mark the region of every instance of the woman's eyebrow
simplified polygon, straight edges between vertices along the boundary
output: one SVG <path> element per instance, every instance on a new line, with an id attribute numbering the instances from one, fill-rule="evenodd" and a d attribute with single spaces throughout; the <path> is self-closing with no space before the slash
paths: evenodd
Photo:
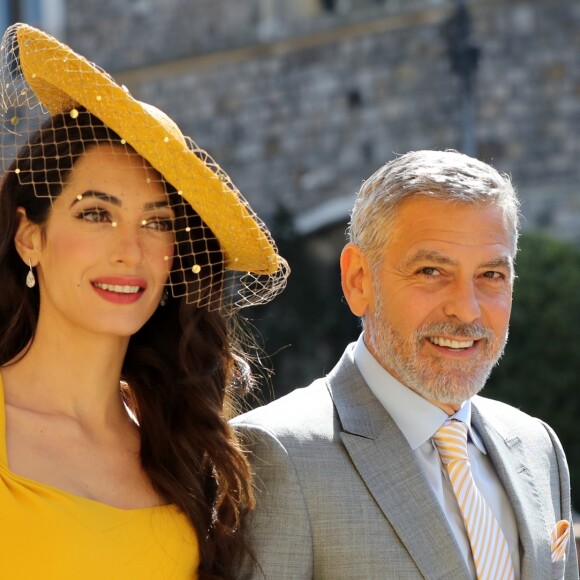
<path id="1" fill-rule="evenodd" d="M 116 206 L 121 207 L 122 203 L 120 199 L 116 197 L 106 193 L 98 191 L 92 190 L 88 190 L 83 193 L 76 196 L 76 197 L 70 205 L 69 209 L 73 207 L 77 203 L 86 198 L 90 197 L 95 198 L 102 199 Z"/>
<path id="2" fill-rule="evenodd" d="M 102 192 L 94 190 L 89 190 L 81 194 L 79 194 L 73 201 L 69 207 L 69 209 L 82 200 L 88 198 L 96 198 L 101 199 L 118 207 L 122 207 L 122 202 L 118 197 Z M 170 207 L 169 200 L 160 200 L 153 202 L 149 202 L 143 205 L 145 210 L 160 208 Z"/>
<path id="3" fill-rule="evenodd" d="M 162 200 L 153 202 L 149 202 L 147 203 L 143 206 L 145 210 L 147 210 L 159 208 L 171 207 L 168 199 L 164 200 Z"/>

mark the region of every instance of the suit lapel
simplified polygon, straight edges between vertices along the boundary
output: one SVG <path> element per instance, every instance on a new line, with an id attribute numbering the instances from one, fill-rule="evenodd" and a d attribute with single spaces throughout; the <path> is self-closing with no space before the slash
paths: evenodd
<path id="1" fill-rule="evenodd" d="M 375 500 L 397 534 L 424 577 L 432 579 L 447 578 L 461 579 L 469 577 L 468 571 L 438 502 L 427 480 L 414 457 L 407 441 L 390 416 L 368 388 L 352 359 L 352 353 L 348 348 L 343 357 L 328 378 L 329 389 L 342 424 L 341 437 L 355 467 Z"/>
<path id="2" fill-rule="evenodd" d="M 540 497 L 538 488 L 534 485 L 533 475 L 528 466 L 530 462 L 525 456 L 523 442 L 515 428 L 509 427 L 485 410 L 485 399 L 476 396 L 473 401 L 473 423 L 484 442 L 487 452 L 504 487 L 514 511 L 517 523 L 519 536 L 523 551 L 520 568 L 522 580 L 528 580 L 550 578 L 552 571 L 547 527 L 543 506 L 546 499 Z M 538 532 L 547 540 L 538 544 L 537 538 Z"/>

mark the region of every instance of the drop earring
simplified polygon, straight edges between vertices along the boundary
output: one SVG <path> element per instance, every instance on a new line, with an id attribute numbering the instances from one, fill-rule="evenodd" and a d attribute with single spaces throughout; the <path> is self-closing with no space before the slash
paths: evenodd
<path id="1" fill-rule="evenodd" d="M 29 272 L 27 273 L 26 280 L 26 284 L 28 288 L 32 288 L 36 285 L 36 281 L 35 277 L 31 263 L 31 261 L 29 258 Z"/>
<path id="2" fill-rule="evenodd" d="M 160 306 L 164 306 L 167 304 L 169 293 L 168 295 L 168 290 L 169 289 L 165 288 L 162 295 L 160 302 Z"/>

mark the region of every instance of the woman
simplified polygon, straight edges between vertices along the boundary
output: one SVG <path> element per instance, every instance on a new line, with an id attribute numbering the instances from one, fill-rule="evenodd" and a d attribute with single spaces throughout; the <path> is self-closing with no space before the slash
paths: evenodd
<path id="1" fill-rule="evenodd" d="M 239 307 L 266 301 L 283 288 L 288 271 L 266 229 L 228 179 L 203 151 L 192 149 L 178 129 L 163 113 L 134 99 L 102 71 L 49 36 L 24 24 L 9 28 L 2 42 L 2 98 L 16 132 L 3 134 L 3 159 L 15 149 L 20 127 L 39 126 L 6 169 L 0 191 L 0 475 L 0 558 L 3 578 L 176 578 L 231 577 L 244 547 L 239 530 L 245 509 L 253 506 L 250 470 L 226 419 L 234 394 L 247 388 L 250 380 L 235 332 L 234 313 Z"/>

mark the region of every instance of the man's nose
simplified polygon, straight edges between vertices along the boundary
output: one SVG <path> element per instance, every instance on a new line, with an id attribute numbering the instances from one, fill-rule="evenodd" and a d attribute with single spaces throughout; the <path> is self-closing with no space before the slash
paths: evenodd
<path id="1" fill-rule="evenodd" d="M 457 280 L 449 289 L 449 294 L 443 308 L 445 316 L 453 317 L 462 322 L 467 323 L 471 323 L 478 319 L 481 315 L 481 309 L 478 294 L 478 290 L 473 279 L 467 280 Z"/>

